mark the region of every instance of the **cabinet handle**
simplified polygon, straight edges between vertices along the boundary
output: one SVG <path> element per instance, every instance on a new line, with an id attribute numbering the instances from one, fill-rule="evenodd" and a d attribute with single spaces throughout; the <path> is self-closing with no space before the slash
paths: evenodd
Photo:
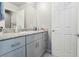
<path id="1" fill-rule="evenodd" d="M 37 46 L 38 48 L 39 46 L 39 41 Z"/>
<path id="2" fill-rule="evenodd" d="M 52 30 L 52 32 L 55 32 L 55 30 Z"/>
<path id="3" fill-rule="evenodd" d="M 39 42 L 36 42 L 36 43 L 35 47 L 38 48 L 39 46 Z"/>
<path id="4" fill-rule="evenodd" d="M 79 34 L 75 35 L 78 37 L 79 37 Z"/>
<path id="5" fill-rule="evenodd" d="M 35 47 L 36 49 L 37 47 L 37 41 Z"/>
<path id="6" fill-rule="evenodd" d="M 16 47 L 16 46 L 20 45 L 19 41 L 18 43 L 12 44 L 11 47 Z"/>

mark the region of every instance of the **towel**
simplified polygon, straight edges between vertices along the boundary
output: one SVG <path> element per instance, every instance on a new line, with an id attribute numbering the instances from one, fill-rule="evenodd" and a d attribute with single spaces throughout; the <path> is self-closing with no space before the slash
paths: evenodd
<path id="1" fill-rule="evenodd" d="M 3 7 L 4 9 L 2 2 L 0 2 L 0 21 L 4 19 L 3 10 L 4 12 Z"/>

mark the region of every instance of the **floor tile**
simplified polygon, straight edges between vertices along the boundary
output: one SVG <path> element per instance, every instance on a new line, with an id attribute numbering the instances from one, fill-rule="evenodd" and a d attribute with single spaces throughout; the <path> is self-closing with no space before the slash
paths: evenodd
<path id="1" fill-rule="evenodd" d="M 54 57 L 49 53 L 45 53 L 43 57 Z"/>

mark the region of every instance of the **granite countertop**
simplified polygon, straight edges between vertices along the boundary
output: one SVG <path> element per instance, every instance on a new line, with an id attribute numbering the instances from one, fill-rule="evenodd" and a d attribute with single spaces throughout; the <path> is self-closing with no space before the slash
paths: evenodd
<path id="1" fill-rule="evenodd" d="M 24 31 L 22 32 L 10 33 L 0 33 L 0 40 L 4 40 L 17 37 L 22 36 L 34 34 L 44 32 L 46 31 Z"/>

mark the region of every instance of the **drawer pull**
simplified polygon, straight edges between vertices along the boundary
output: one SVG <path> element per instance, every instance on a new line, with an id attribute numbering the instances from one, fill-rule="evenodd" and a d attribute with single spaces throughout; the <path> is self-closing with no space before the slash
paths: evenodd
<path id="1" fill-rule="evenodd" d="M 36 49 L 37 47 L 37 41 L 35 47 Z"/>
<path id="2" fill-rule="evenodd" d="M 11 47 L 15 47 L 20 45 L 20 43 L 16 43 L 16 44 L 11 45 Z"/>
<path id="3" fill-rule="evenodd" d="M 36 43 L 35 47 L 38 48 L 39 46 L 39 42 L 36 42 Z"/>

